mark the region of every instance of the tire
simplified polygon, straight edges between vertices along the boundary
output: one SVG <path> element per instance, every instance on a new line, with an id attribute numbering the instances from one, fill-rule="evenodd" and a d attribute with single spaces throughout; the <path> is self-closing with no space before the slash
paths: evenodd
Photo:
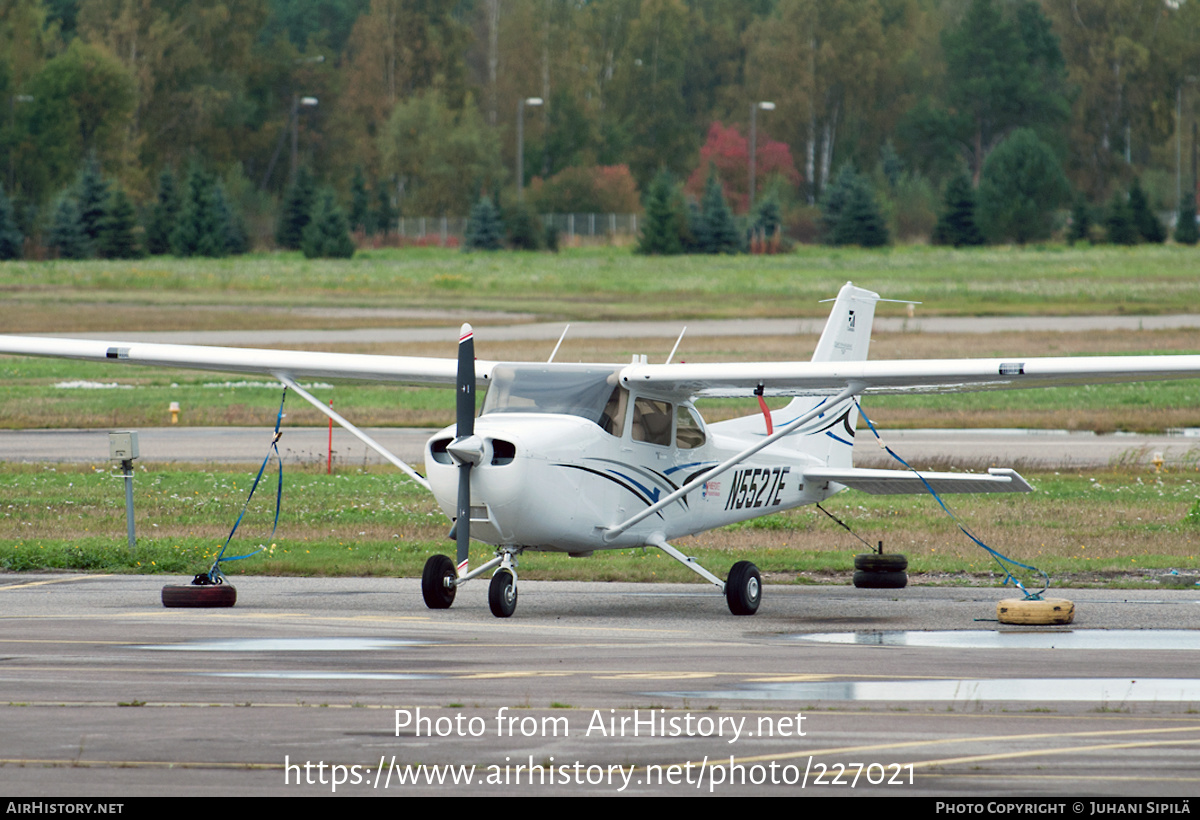
<path id="1" fill-rule="evenodd" d="M 908 564 L 905 554 L 890 554 L 868 553 L 856 555 L 854 559 L 854 569 L 868 572 L 904 572 L 907 568 Z"/>
<path id="2" fill-rule="evenodd" d="M 429 558 L 424 566 L 422 578 L 422 595 L 427 608 L 434 609 L 448 609 L 452 604 L 456 595 L 456 586 L 445 586 L 444 579 L 457 577 L 457 570 L 452 560 L 444 555 L 434 555 Z"/>
<path id="3" fill-rule="evenodd" d="M 1072 601 L 1065 599 L 1048 598 L 1043 600 L 1005 599 L 997 603 L 997 616 L 1000 623 L 1027 625 L 1045 625 L 1068 624 L 1074 620 L 1074 605 Z"/>
<path id="4" fill-rule="evenodd" d="M 735 564 L 731 569 L 725 585 L 725 593 L 728 606 L 732 614 L 739 616 L 756 614 L 761 601 L 762 585 L 760 572 L 753 563 L 742 561 Z"/>
<path id="5" fill-rule="evenodd" d="M 867 571 L 859 570 L 854 573 L 853 584 L 856 588 L 881 589 L 900 589 L 907 587 L 907 573 L 902 571 Z"/>
<path id="6" fill-rule="evenodd" d="M 510 617 L 516 609 L 518 595 L 515 577 L 510 570 L 502 568 L 494 574 L 490 583 L 488 597 L 490 610 L 495 617 L 502 618 Z"/>
<path id="7" fill-rule="evenodd" d="M 212 608 L 233 607 L 237 599 L 236 588 L 228 584 L 210 584 L 204 585 L 190 584 L 188 585 L 167 585 L 162 588 L 161 598 L 163 606 L 167 608 Z"/>

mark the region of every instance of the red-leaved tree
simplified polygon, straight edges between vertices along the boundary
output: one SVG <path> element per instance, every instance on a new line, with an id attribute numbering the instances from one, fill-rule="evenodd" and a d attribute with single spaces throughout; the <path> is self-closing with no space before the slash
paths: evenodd
<path id="1" fill-rule="evenodd" d="M 702 196 L 711 164 L 715 166 L 727 201 L 734 212 L 745 213 L 748 207 L 749 191 L 749 140 L 741 135 L 736 126 L 725 127 L 719 122 L 714 122 L 709 130 L 706 142 L 701 148 L 699 164 L 688 178 L 685 189 L 688 194 L 698 199 Z M 765 183 L 774 175 L 781 175 L 792 187 L 800 185 L 801 177 L 795 166 L 788 146 L 784 143 L 771 140 L 765 136 L 760 128 L 757 140 L 756 175 L 756 187 L 760 195 Z"/>

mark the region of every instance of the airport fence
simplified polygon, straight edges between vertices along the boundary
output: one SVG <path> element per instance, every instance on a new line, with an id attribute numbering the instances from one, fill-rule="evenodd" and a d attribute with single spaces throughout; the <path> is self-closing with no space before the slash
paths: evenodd
<path id="1" fill-rule="evenodd" d="M 560 238 L 569 242 L 578 237 L 585 238 L 636 237 L 638 232 L 638 214 L 594 213 L 571 213 L 567 214 L 545 214 L 541 216 L 544 225 L 557 227 Z M 398 218 L 395 232 L 401 237 L 412 240 L 437 240 L 444 244 L 452 237 L 459 240 L 465 235 L 468 219 L 462 216 L 425 217 L 421 216 L 403 216 Z"/>

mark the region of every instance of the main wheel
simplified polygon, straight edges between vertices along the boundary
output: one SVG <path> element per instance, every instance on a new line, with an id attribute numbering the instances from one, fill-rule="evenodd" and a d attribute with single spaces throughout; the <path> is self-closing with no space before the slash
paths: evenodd
<path id="1" fill-rule="evenodd" d="M 1074 619 L 1074 605 L 1072 601 L 1065 599 L 1048 598 L 1041 600 L 1019 599 L 1005 599 L 998 602 L 997 615 L 999 622 L 1007 624 L 1040 625 L 1070 624 Z"/>
<path id="2" fill-rule="evenodd" d="M 735 564 L 731 569 L 725 585 L 725 593 L 730 611 L 735 615 L 752 615 L 756 613 L 761 601 L 762 588 L 760 572 L 753 563 L 742 561 Z"/>
<path id="3" fill-rule="evenodd" d="M 898 589 L 907 587 L 907 573 L 902 571 L 869 571 L 857 570 L 853 576 L 853 583 L 856 588 L 891 589 Z"/>
<path id="4" fill-rule="evenodd" d="M 902 572 L 907 569 L 908 563 L 905 555 L 899 554 L 866 553 L 856 555 L 854 561 L 854 569 L 868 572 Z"/>
<path id="5" fill-rule="evenodd" d="M 501 568 L 494 574 L 490 583 L 488 597 L 490 610 L 495 617 L 502 618 L 510 617 L 515 611 L 518 595 L 515 577 L 509 569 Z"/>
<path id="6" fill-rule="evenodd" d="M 237 597 L 236 588 L 228 584 L 189 584 L 187 585 L 167 585 L 162 588 L 161 597 L 163 606 L 169 608 L 211 608 L 234 607 Z"/>
<path id="7" fill-rule="evenodd" d="M 457 574 L 456 568 L 452 560 L 444 555 L 434 555 L 429 558 L 424 567 L 422 578 L 422 591 L 424 602 L 429 609 L 445 609 L 450 607 L 455 599 L 456 591 L 456 586 L 446 585 L 445 580 L 456 578 Z"/>

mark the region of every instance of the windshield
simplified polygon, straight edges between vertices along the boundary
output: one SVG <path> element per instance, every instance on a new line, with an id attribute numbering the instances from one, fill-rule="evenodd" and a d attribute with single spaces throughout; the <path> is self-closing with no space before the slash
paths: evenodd
<path id="1" fill-rule="evenodd" d="M 515 412 L 574 415 L 601 424 L 617 383 L 618 368 L 590 365 L 571 366 L 557 365 L 497 365 L 492 372 L 492 380 L 483 405 L 482 414 Z"/>

